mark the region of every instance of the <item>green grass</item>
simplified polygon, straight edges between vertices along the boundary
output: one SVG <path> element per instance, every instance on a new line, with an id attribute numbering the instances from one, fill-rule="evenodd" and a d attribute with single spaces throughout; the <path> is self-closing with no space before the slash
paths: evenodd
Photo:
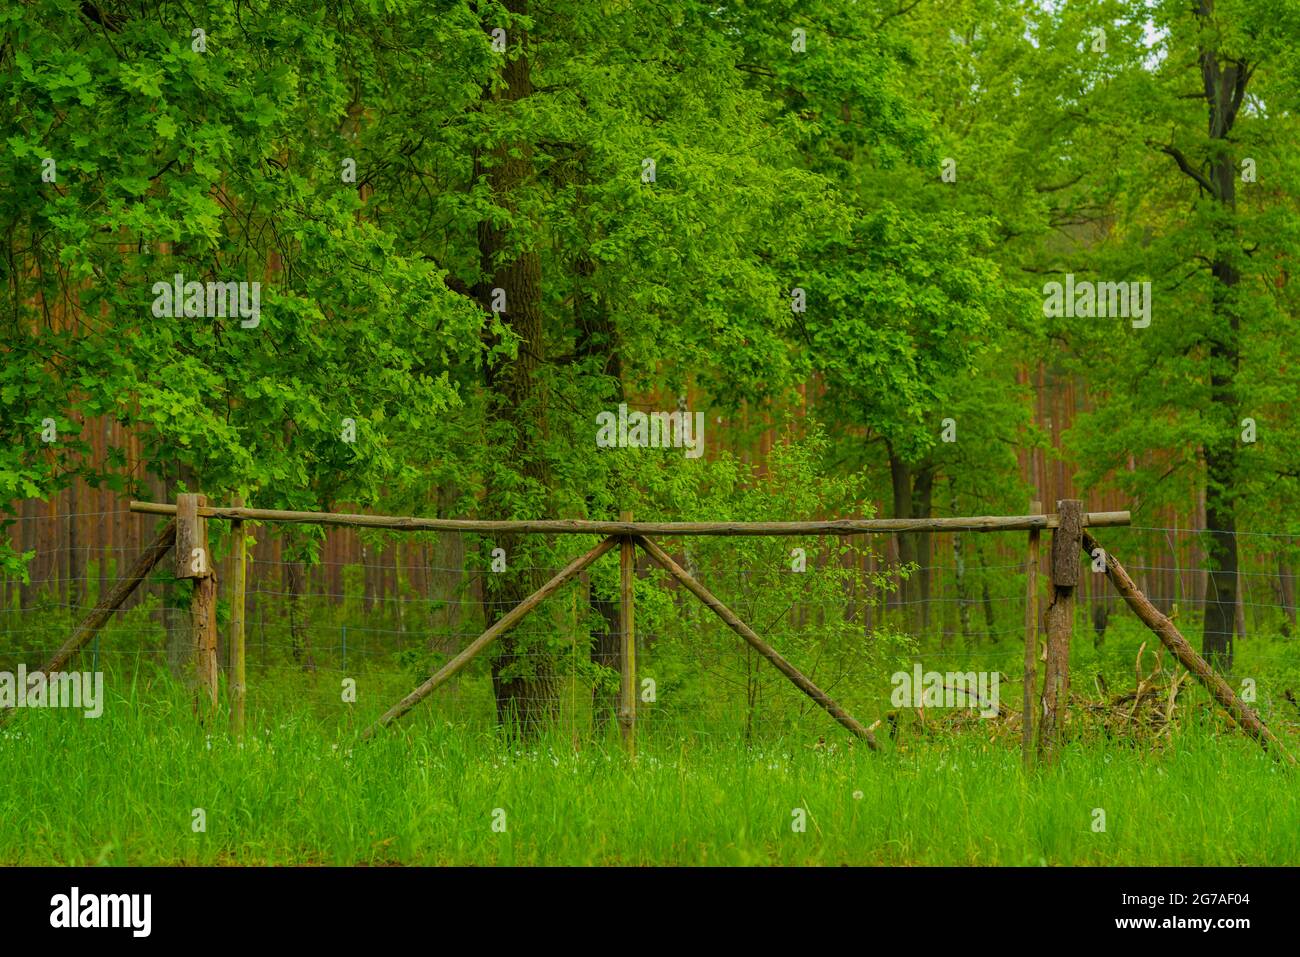
<path id="1" fill-rule="evenodd" d="M 522 747 L 423 712 L 412 724 L 364 745 L 345 725 L 306 708 L 253 716 L 246 742 L 239 746 L 222 728 L 209 736 L 197 726 L 185 702 L 154 687 L 127 700 L 112 698 L 101 719 L 54 711 L 19 712 L 0 734 L 0 864 L 406 864 L 537 865 L 975 864 L 1272 865 L 1300 863 L 1300 794 L 1296 777 L 1239 736 L 1221 733 L 1220 725 L 1190 720 L 1159 750 L 1103 740 L 1071 744 L 1057 766 L 1026 775 L 1014 748 L 973 731 L 942 735 L 871 753 L 819 715 L 808 720 L 807 731 L 747 747 L 730 735 L 706 740 L 649 728 L 634 765 L 611 743 L 575 745 L 570 733 Z M 794 808 L 807 809 L 806 832 L 792 831 Z M 192 830 L 194 808 L 206 813 L 206 833 Z M 1094 808 L 1105 811 L 1105 832 L 1093 832 Z M 506 812 L 504 834 L 491 827 L 498 807 Z"/>

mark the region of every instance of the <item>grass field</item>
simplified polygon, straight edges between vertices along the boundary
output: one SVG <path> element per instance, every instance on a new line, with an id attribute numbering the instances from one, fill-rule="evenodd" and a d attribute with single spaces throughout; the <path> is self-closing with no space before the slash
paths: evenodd
<path id="1" fill-rule="evenodd" d="M 884 751 L 873 754 L 817 715 L 810 731 L 746 746 L 735 739 L 647 730 L 634 765 L 611 742 L 576 746 L 570 734 L 520 747 L 426 713 L 394 733 L 360 744 L 356 731 L 306 705 L 253 715 L 245 744 L 236 744 L 223 728 L 209 735 L 196 725 L 185 699 L 155 689 L 111 702 L 98 721 L 59 711 L 22 712 L 0 732 L 0 864 L 409 864 L 525 865 L 987 864 L 1274 865 L 1300 863 L 1300 795 L 1295 774 L 1196 710 L 1163 747 L 1134 746 L 1115 740 L 1074 741 L 1055 767 L 1025 774 L 1012 742 L 973 731 L 885 741 Z M 805 828 L 797 831 L 795 809 L 803 809 Z M 205 830 L 196 831 L 196 809 L 202 809 Z"/>

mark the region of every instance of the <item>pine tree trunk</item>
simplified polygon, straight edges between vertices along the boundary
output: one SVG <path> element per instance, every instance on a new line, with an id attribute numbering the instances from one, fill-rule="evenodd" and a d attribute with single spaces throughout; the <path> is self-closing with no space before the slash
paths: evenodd
<path id="1" fill-rule="evenodd" d="M 930 623 L 930 600 L 932 580 L 931 569 L 933 562 L 933 535 L 915 533 L 916 543 L 913 551 L 920 566 L 917 572 L 915 597 L 918 603 L 918 619 L 921 630 L 927 630 Z M 912 518 L 930 518 L 932 511 L 934 469 L 931 465 L 915 471 L 912 492 Z"/>
<path id="2" fill-rule="evenodd" d="M 891 445 L 889 453 L 894 518 L 901 519 L 911 518 L 913 505 L 912 488 L 912 474 L 910 466 L 896 455 Z M 910 628 L 913 620 L 913 597 L 917 589 L 915 573 L 900 581 L 895 603 L 901 610 L 904 627 Z M 899 564 L 906 566 L 916 561 L 915 534 L 900 532 L 895 535 Z"/>

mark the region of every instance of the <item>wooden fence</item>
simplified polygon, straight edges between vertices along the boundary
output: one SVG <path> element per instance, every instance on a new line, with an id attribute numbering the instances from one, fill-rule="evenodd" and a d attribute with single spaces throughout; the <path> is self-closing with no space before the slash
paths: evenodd
<path id="1" fill-rule="evenodd" d="M 57 670 L 85 645 L 169 551 L 174 551 L 176 577 L 194 580 L 190 611 L 190 632 L 197 709 L 207 720 L 217 712 L 218 686 L 215 570 L 208 551 L 207 521 L 231 521 L 234 541 L 231 628 L 232 672 L 232 724 L 242 734 L 244 719 L 244 522 L 291 523 L 414 531 L 603 536 L 598 545 L 576 558 L 490 626 L 445 665 L 389 709 L 363 735 L 368 737 L 402 717 L 548 598 L 607 553 L 618 550 L 620 565 L 621 664 L 618 721 L 627 748 L 635 750 L 636 714 L 635 613 L 633 591 L 635 551 L 639 548 L 831 717 L 872 749 L 879 747 L 872 733 L 801 672 L 657 544 L 655 537 L 852 535 L 951 532 L 1026 532 L 1025 694 L 1022 720 L 1025 761 L 1057 755 L 1069 692 L 1069 657 L 1081 552 L 1104 564 L 1107 577 L 1138 616 L 1245 731 L 1273 753 L 1295 763 L 1265 725 L 1195 651 L 1169 620 L 1138 590 L 1114 556 L 1106 553 L 1087 529 L 1129 525 L 1128 511 L 1086 513 L 1078 500 L 1061 500 L 1055 513 L 1043 514 L 1035 502 L 1029 515 L 956 518 L 838 520 L 774 522 L 635 522 L 626 512 L 619 521 L 561 520 L 487 521 L 273 510 L 209 505 L 203 494 L 182 494 L 175 504 L 131 502 L 132 512 L 172 517 L 168 524 L 42 669 L 46 673 Z M 1051 531 L 1049 602 L 1043 617 L 1046 642 L 1042 688 L 1038 690 L 1039 629 L 1037 572 L 1039 540 L 1043 530 Z"/>

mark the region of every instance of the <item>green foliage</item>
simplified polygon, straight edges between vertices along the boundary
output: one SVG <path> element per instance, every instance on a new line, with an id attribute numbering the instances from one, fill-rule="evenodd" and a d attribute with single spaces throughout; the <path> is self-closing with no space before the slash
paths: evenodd
<path id="1" fill-rule="evenodd" d="M 1266 521 L 1280 535 L 1267 560 L 1296 554 L 1300 461 L 1294 416 L 1297 213 L 1300 16 L 1291 0 L 1217 0 L 1212 11 L 1177 0 L 954 0 L 940 5 L 790 0 L 642 5 L 627 0 L 507 2 L 74 3 L 34 0 L 0 7 L 0 219 L 7 251 L 0 259 L 0 518 L 79 483 L 131 495 L 151 480 L 265 507 L 366 509 L 443 516 L 779 520 L 874 513 L 975 514 L 1024 509 L 1021 454 L 1049 449 L 1032 424 L 1034 374 L 1075 380 L 1085 410 L 1066 440 L 1084 494 L 1119 489 L 1143 518 L 1204 495 L 1243 526 Z M 893 584 L 920 588 L 925 557 L 899 535 L 896 568 L 855 539 L 704 539 L 667 543 L 744 619 L 844 703 L 871 711 L 881 680 L 935 630 L 884 604 Z M 339 603 L 308 600 L 259 624 L 268 668 L 294 660 L 305 637 L 330 653 L 352 628 L 356 658 L 386 691 L 433 673 L 492 612 L 593 541 L 511 540 L 508 576 L 487 577 L 493 537 L 466 541 L 467 576 L 427 603 L 405 582 L 376 608 L 351 568 Z M 713 616 L 654 572 L 636 582 L 642 670 L 660 689 L 644 719 L 671 729 L 704 717 L 727 734 L 796 733 L 811 706 Z M 614 675 L 591 655 L 617 581 L 608 559 L 515 634 L 497 683 L 550 670 L 574 728 L 587 722 Z M 990 645 L 1014 617 L 992 608 L 1024 585 L 978 542 L 954 543 L 962 653 L 1008 656 Z M 621 404 L 705 414 L 705 452 L 596 446 L 594 417 Z M 1044 316 L 1043 283 L 1063 276 L 1153 284 L 1153 323 Z M 155 308 L 176 274 L 187 281 L 261 283 L 257 319 Z M 1247 68 L 1230 137 L 1207 127 L 1202 70 L 1207 59 Z M 4 653 L 26 657 L 55 643 L 73 621 L 54 592 L 29 597 L 42 618 Z M 158 608 L 129 613 L 128 650 L 157 656 L 165 641 Z M 319 565 L 324 533 L 299 527 L 284 536 L 284 560 Z M 98 428 L 120 423 L 141 446 L 144 473 L 117 447 L 95 456 Z M 492 661 L 466 670 L 464 694 L 489 713 Z M 0 539 L 5 581 L 26 581 L 33 553 Z M 990 642 L 965 617 L 982 597 Z M 393 536 L 364 533 L 364 547 L 381 551 Z M 1116 669 L 1109 646 L 1086 665 Z M 1257 423 L 1259 441 L 1240 439 L 1245 417 Z M 340 839 L 338 856 L 368 857 Z M 325 675 L 312 692 L 337 696 Z M 214 558 L 230 544 L 216 528 Z"/>
<path id="2" fill-rule="evenodd" d="M 825 538 L 703 537 L 684 541 L 684 560 L 699 580 L 749 625 L 817 683 L 850 701 L 898 663 L 911 642 L 886 628 L 867 627 L 867 608 L 879 610 L 891 585 L 885 575 L 866 572 L 869 548 L 862 540 Z M 747 729 L 758 719 L 779 726 L 812 706 L 787 681 L 711 612 L 682 589 L 664 590 L 665 573 L 658 571 L 637 583 L 637 627 L 646 650 L 638 662 L 639 673 L 662 683 L 665 718 L 745 713 Z M 689 479 L 671 484 L 671 501 L 639 516 L 650 522 L 664 516 L 708 516 L 709 521 L 783 521 L 791 515 L 838 515 L 860 503 L 863 476 L 833 477 L 825 469 L 828 441 L 816 430 L 800 441 L 788 436 L 773 448 L 762 473 L 725 455 L 689 472 Z M 614 568 L 593 570 L 593 577 L 612 576 Z"/>

